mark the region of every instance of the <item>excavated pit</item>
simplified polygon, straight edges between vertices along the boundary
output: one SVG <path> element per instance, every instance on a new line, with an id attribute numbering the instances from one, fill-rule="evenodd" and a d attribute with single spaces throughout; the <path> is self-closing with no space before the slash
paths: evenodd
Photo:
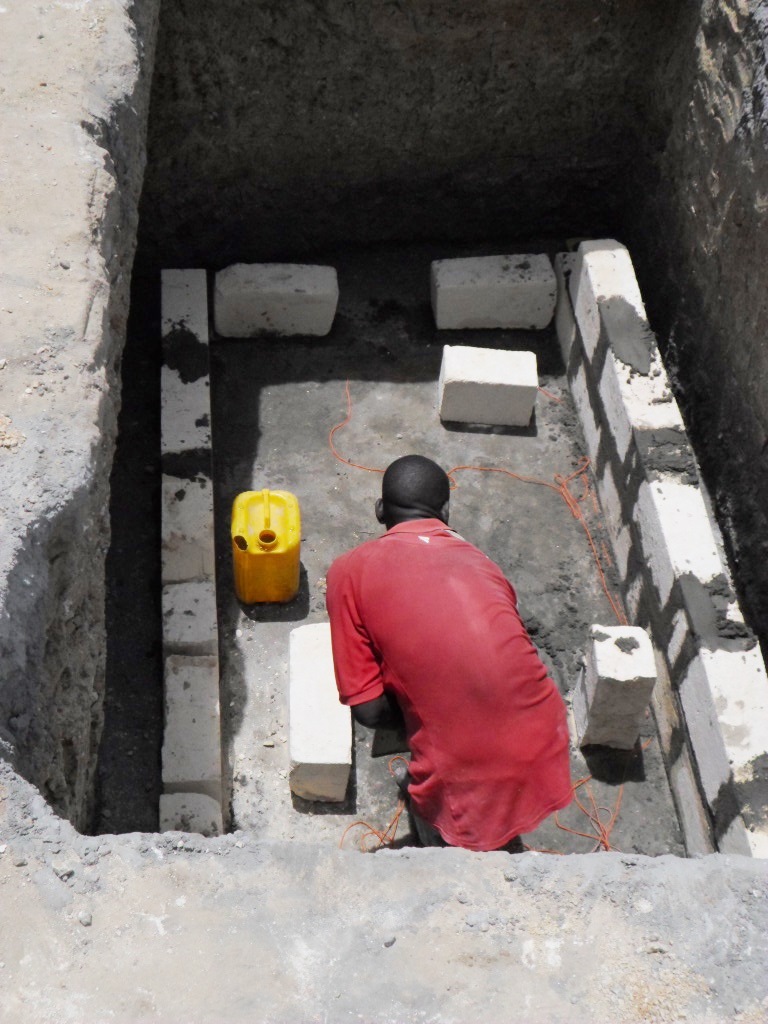
<path id="1" fill-rule="evenodd" d="M 543 237 L 552 251 L 572 236 L 613 236 L 630 246 L 641 285 L 713 492 L 748 617 L 756 628 L 766 621 L 764 476 L 746 473 L 765 449 L 760 407 L 766 384 L 765 361 L 756 348 L 767 308 L 729 252 L 747 253 L 755 268 L 765 262 L 764 210 L 756 198 L 768 188 L 765 152 L 755 141 L 764 129 L 760 23 L 731 18 L 724 3 L 702 12 L 659 2 L 561 3 L 449 4 L 436 13 L 426 0 L 402 8 L 390 3 L 218 5 L 214 20 L 197 0 L 168 0 L 163 6 L 155 68 L 129 340 L 120 365 L 119 343 L 108 351 L 109 366 L 121 371 L 123 403 L 111 490 L 112 545 L 107 558 L 107 688 L 94 815 L 93 764 L 101 721 L 100 549 L 76 586 L 55 570 L 39 615 L 50 640 L 37 662 L 58 695 L 55 716 L 45 725 L 48 697 L 22 699 L 14 688 L 4 710 L 13 762 L 63 814 L 100 832 L 156 828 L 162 717 L 159 582 L 159 364 L 158 272 L 162 266 L 203 266 L 212 271 L 236 260 L 330 261 L 374 278 L 363 288 L 350 287 L 348 308 L 328 343 L 296 354 L 281 344 L 276 361 L 298 362 L 278 372 L 268 347 L 253 366 L 247 345 L 214 341 L 212 386 L 250 374 L 255 384 L 243 401 L 268 411 L 272 389 L 284 387 L 292 403 L 310 385 L 342 391 L 337 363 L 363 361 L 349 372 L 386 393 L 419 386 L 426 403 L 438 346 L 416 283 L 432 256 L 514 248 L 522 238 Z M 231 452 L 216 469 L 221 611 L 225 631 L 236 621 L 229 602 L 228 549 L 222 542 L 232 490 L 253 470 L 276 472 L 258 445 L 237 453 L 238 423 L 224 393 L 214 411 L 215 446 Z M 233 780 L 233 824 L 263 825 L 240 790 L 237 711 L 241 695 L 234 693 L 234 720 L 226 728 Z M 91 632 L 86 658 L 70 666 L 63 652 L 72 647 L 55 608 L 84 594 L 77 634 Z M 104 134 L 121 180 L 136 181 L 139 149 L 111 129 Z M 705 204 L 694 193 L 701 153 L 711 153 L 716 179 Z M 134 222 L 115 205 L 108 222 L 123 232 L 118 251 L 131 258 Z M 406 289 L 382 290 L 374 268 L 395 280 L 401 262 L 412 267 Z M 488 524 L 476 541 L 504 564 L 504 546 Z M 367 507 L 349 478 L 355 516 L 343 528 L 352 537 Z M 56 537 L 69 533 L 65 516 L 47 548 L 50 566 L 64 566 Z M 507 565 L 525 600 L 525 557 Z M 392 357 L 393 343 L 407 343 L 397 357 L 417 367 L 411 381 Z M 563 583 L 566 601 L 583 586 L 579 574 Z M 564 626 L 533 610 L 533 617 L 555 635 Z M 569 658 L 578 658 L 575 634 L 593 615 L 575 622 Z M 755 85 L 749 96 L 735 85 L 751 74 Z M 320 614 L 320 595 L 309 597 L 309 615 Z M 69 681 L 91 673 L 93 690 Z M 306 447 L 305 458 L 320 458 L 320 448 Z M 106 458 L 95 488 L 105 484 Z M 579 445 L 577 429 L 566 444 Z"/>

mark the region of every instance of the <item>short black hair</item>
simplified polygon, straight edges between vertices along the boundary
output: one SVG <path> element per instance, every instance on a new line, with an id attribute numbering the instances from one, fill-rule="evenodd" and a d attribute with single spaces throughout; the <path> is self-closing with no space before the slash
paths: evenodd
<path id="1" fill-rule="evenodd" d="M 414 454 L 401 457 L 390 464 L 384 473 L 382 487 L 382 500 L 386 506 L 423 511 L 431 517 L 438 517 L 450 496 L 450 481 L 445 471 L 435 462 L 424 456 Z"/>

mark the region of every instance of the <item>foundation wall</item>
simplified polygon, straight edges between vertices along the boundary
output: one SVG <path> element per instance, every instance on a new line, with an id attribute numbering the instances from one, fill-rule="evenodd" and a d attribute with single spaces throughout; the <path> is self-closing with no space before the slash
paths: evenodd
<path id="1" fill-rule="evenodd" d="M 695 4 L 683 24 L 673 64 L 658 67 L 647 94 L 644 117 L 650 128 L 640 174 L 632 182 L 624 240 L 630 245 L 667 367 L 676 384 L 683 411 L 735 565 L 744 609 L 768 652 L 768 349 L 768 294 L 764 286 L 768 248 L 768 9 L 756 0 Z"/>
<path id="2" fill-rule="evenodd" d="M 119 370 L 136 233 L 138 200 L 144 165 L 149 86 L 159 3 L 100 0 L 84 5 L 25 6 L 0 14 L 5 56 L 2 132 L 4 208 L 10 211 L 0 227 L 3 267 L 0 276 L 0 301 L 3 337 L 0 525 L 0 754 L 37 786 L 53 806 L 80 827 L 86 827 L 93 799 L 94 772 L 103 716 L 104 670 L 104 558 L 109 543 L 108 488 L 119 401 Z"/>

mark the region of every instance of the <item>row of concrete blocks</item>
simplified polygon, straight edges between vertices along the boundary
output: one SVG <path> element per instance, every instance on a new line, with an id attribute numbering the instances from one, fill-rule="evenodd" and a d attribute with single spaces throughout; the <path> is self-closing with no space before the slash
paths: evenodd
<path id="1" fill-rule="evenodd" d="M 164 468 L 162 514 L 162 567 L 165 663 L 164 686 L 165 719 L 162 758 L 163 794 L 160 801 L 160 829 L 177 829 L 209 835 L 222 832 L 222 766 L 211 456 L 209 383 L 207 348 L 209 338 L 206 275 L 204 270 L 165 270 L 162 274 L 162 324 L 163 344 L 161 442 Z M 292 632 L 290 644 L 289 750 L 291 791 L 309 800 L 344 800 L 351 768 L 352 732 L 350 711 L 337 701 L 328 623 L 302 626 Z"/>
<path id="2" fill-rule="evenodd" d="M 619 243 L 611 240 L 581 243 L 577 252 L 555 257 L 559 288 L 555 321 L 572 392 L 579 413 L 621 579 L 629 619 L 647 628 L 654 641 L 659 679 L 652 703 L 689 854 L 720 851 L 765 856 L 768 852 L 768 681 L 757 641 L 743 621 L 723 554 L 722 539 L 712 517 L 690 445 L 646 315 L 628 251 Z"/>
<path id="3" fill-rule="evenodd" d="M 164 733 L 162 753 L 163 792 L 160 798 L 160 828 L 214 835 L 223 832 L 223 802 L 217 618 L 216 608 L 208 355 L 208 311 L 206 273 L 202 270 L 164 270 L 161 285 L 162 328 L 164 361 L 161 372 L 162 528 L 162 594 L 165 665 L 164 676 Z"/>
<path id="4" fill-rule="evenodd" d="M 434 261 L 430 269 L 430 294 L 436 325 L 441 329 L 490 328 L 544 328 L 552 321 L 556 300 L 556 278 L 549 258 L 543 254 L 523 254 L 464 258 Z M 330 332 L 338 304 L 339 288 L 335 267 L 295 264 L 249 264 L 237 263 L 216 274 L 214 292 L 214 320 L 217 333 L 225 337 L 251 337 L 258 334 L 324 336 Z"/>

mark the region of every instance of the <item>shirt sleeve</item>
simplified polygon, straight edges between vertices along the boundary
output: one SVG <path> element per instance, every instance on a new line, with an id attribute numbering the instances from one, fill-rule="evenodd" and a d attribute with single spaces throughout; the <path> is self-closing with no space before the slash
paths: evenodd
<path id="1" fill-rule="evenodd" d="M 351 707 L 380 697 L 384 692 L 380 660 L 361 618 L 351 576 L 347 566 L 338 561 L 331 566 L 327 576 L 326 606 L 329 614 L 335 675 L 341 703 Z"/>

